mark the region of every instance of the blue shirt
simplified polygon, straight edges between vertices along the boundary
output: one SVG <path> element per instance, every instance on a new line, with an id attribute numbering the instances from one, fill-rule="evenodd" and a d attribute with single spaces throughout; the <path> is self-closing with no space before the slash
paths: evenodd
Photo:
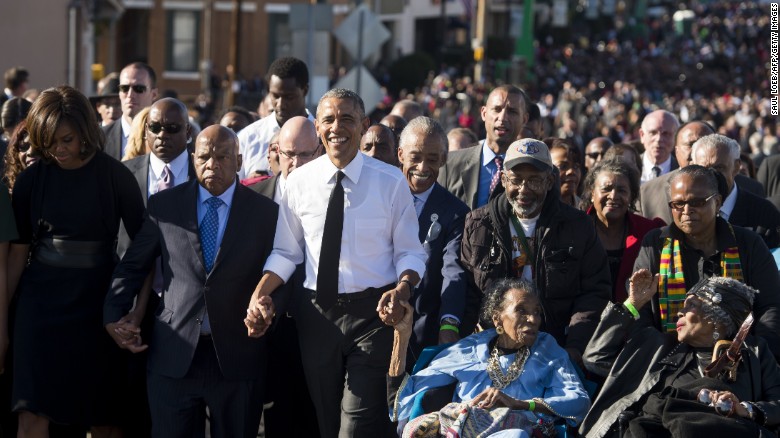
<path id="1" fill-rule="evenodd" d="M 494 160 L 496 155 L 487 145 L 486 140 L 481 140 L 482 150 L 481 154 L 482 160 L 480 170 L 478 186 L 477 190 L 478 194 L 477 203 L 476 207 L 480 207 L 486 205 L 489 199 L 490 193 L 490 187 L 493 177 L 498 170 Z"/>
<path id="2" fill-rule="evenodd" d="M 217 251 L 216 255 L 218 255 L 221 242 L 225 232 L 234 193 L 236 186 L 236 181 L 218 197 L 223 202 L 217 209 L 219 223 L 217 237 Z M 199 184 L 198 191 L 197 216 L 199 225 L 203 221 L 208 207 L 205 201 L 214 196 Z M 201 330 L 201 334 L 210 334 L 211 332 L 208 315 L 204 314 Z"/>

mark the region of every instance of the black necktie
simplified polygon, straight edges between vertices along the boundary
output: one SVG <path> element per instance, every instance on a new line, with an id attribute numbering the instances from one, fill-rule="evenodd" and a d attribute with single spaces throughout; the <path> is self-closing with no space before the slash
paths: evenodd
<path id="1" fill-rule="evenodd" d="M 316 303 L 324 310 L 330 309 L 336 302 L 338 294 L 338 287 L 339 265 L 344 217 L 344 190 L 341 182 L 345 175 L 342 171 L 337 171 L 336 183 L 331 193 L 328 205 L 324 227 L 319 262 L 317 278 L 317 288 Z"/>
<path id="2" fill-rule="evenodd" d="M 651 170 L 653 174 L 653 177 L 656 178 L 661 175 L 661 168 L 657 166 L 653 166 Z"/>

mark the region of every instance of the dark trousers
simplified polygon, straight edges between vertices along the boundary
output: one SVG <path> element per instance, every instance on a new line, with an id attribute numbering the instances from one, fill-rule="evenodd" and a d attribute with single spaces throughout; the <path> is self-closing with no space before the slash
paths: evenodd
<path id="1" fill-rule="evenodd" d="M 188 373 L 182 378 L 172 378 L 149 371 L 147 379 L 149 400 L 152 418 L 152 436 L 162 438 L 182 438 L 203 437 L 205 433 L 205 423 L 206 407 L 209 412 L 211 438 L 253 438 L 257 436 L 262 408 L 262 378 L 255 380 L 227 380 L 222 376 L 213 343 L 210 337 L 201 336 Z"/>
<path id="2" fill-rule="evenodd" d="M 268 363 L 268 377 L 266 387 L 266 403 L 273 402 L 272 406 L 264 408 L 263 415 L 266 438 L 280 438 L 297 437 L 316 438 L 320 436 L 317 424 L 316 412 L 308 390 L 303 369 L 296 325 L 294 319 L 284 315 L 279 318 L 272 331 L 266 334 L 268 338 L 268 355 L 270 359 Z"/>
<path id="3" fill-rule="evenodd" d="M 386 380 L 392 348 L 393 330 L 381 322 L 376 312 L 376 307 L 382 292 L 393 286 L 389 286 L 369 293 L 348 294 L 340 299 L 338 304 L 327 311 L 322 311 L 315 303 L 315 291 L 306 290 L 296 317 L 299 335 L 303 365 L 312 400 L 316 408 L 320 432 L 323 438 L 374 437 L 395 436 L 388 412 Z"/>

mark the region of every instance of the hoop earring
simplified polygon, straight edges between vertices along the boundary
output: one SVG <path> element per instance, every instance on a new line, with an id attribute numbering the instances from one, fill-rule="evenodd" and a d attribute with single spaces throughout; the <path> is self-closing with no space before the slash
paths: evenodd
<path id="1" fill-rule="evenodd" d="M 718 331 L 716 330 L 715 329 L 712 336 L 715 341 L 717 341 L 719 339 L 720 335 Z"/>
<path id="2" fill-rule="evenodd" d="M 504 330 L 502 326 L 497 326 L 496 329 L 496 333 L 500 335 L 504 334 Z"/>

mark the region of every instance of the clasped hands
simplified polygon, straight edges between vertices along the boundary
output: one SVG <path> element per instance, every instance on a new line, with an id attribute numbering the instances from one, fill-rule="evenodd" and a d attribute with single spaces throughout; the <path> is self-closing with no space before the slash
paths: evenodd
<path id="1" fill-rule="evenodd" d="M 275 309 L 273 301 L 270 296 L 265 295 L 259 296 L 253 293 L 244 322 L 248 330 L 248 336 L 254 338 L 258 338 L 264 335 L 272 323 L 273 318 L 275 314 Z"/>
<path id="2" fill-rule="evenodd" d="M 381 321 L 387 325 L 394 327 L 403 321 L 406 314 L 406 308 L 412 309 L 407 304 L 411 294 L 408 286 L 404 283 L 399 283 L 395 288 L 388 291 L 383 294 L 378 302 L 376 310 L 379 316 Z"/>
<path id="3" fill-rule="evenodd" d="M 148 345 L 143 343 L 141 335 L 140 322 L 143 319 L 137 315 L 132 311 L 114 323 L 106 324 L 105 328 L 111 337 L 120 348 L 125 349 L 133 353 L 138 353 L 147 349 Z"/>

